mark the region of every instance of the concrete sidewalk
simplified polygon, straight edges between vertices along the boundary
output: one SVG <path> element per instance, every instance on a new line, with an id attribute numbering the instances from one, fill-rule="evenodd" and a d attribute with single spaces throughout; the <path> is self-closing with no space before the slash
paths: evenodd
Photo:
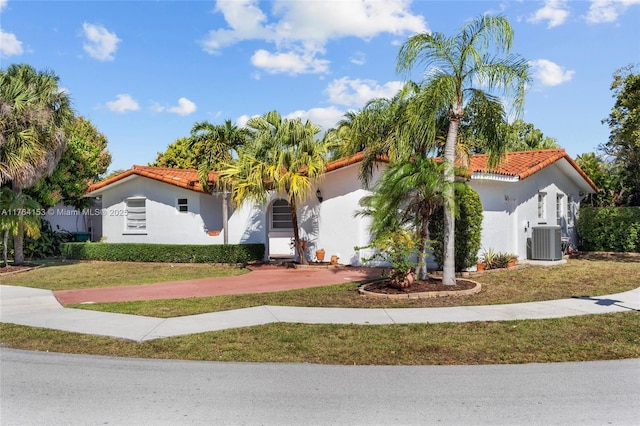
<path id="1" fill-rule="evenodd" d="M 166 319 L 65 308 L 58 302 L 51 291 L 13 286 L 0 285 L 0 322 L 126 339 L 141 342 L 160 338 L 279 322 L 318 324 L 397 324 L 490 321 L 551 318 L 630 311 L 640 311 L 640 288 L 621 293 L 595 297 L 586 297 L 515 304 L 437 308 L 352 309 L 346 308 L 322 308 L 263 306 Z"/>

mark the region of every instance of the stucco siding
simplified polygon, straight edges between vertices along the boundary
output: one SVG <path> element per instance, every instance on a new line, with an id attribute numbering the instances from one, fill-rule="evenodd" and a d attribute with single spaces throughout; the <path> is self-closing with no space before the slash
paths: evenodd
<path id="1" fill-rule="evenodd" d="M 158 182 L 147 178 L 137 177 L 104 192 L 102 197 L 103 211 L 103 234 L 105 241 L 117 243 L 126 242 L 178 244 L 213 244 L 215 239 L 207 234 L 207 228 L 201 216 L 201 212 L 214 214 L 213 207 L 214 201 L 211 197 L 205 202 L 198 193 Z M 145 199 L 146 219 L 146 231 L 126 231 L 126 217 L 127 213 L 126 202 L 128 198 L 136 198 Z M 187 199 L 188 212 L 178 212 L 177 199 Z"/>
<path id="2" fill-rule="evenodd" d="M 560 225 L 562 229 L 562 235 L 570 238 L 572 243 L 576 245 L 575 221 L 572 215 L 579 205 L 579 187 L 554 164 L 523 180 L 512 182 L 483 179 L 472 180 L 470 184 L 479 194 L 483 205 L 484 215 L 483 222 L 482 249 L 491 249 L 517 254 L 520 259 L 526 259 L 533 227 L 541 225 L 557 225 L 556 206 L 556 198 L 559 193 L 562 197 L 562 211 Z M 538 196 L 541 192 L 545 194 L 544 218 L 538 218 Z"/>

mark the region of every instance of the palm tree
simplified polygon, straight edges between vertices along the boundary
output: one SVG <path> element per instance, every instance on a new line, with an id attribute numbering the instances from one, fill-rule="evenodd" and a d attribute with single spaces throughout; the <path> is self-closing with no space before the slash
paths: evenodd
<path id="1" fill-rule="evenodd" d="M 377 98 L 370 100 L 359 112 L 347 111 L 344 119 L 340 121 L 335 129 L 331 129 L 328 134 L 335 135 L 344 142 L 340 148 L 342 156 L 347 156 L 363 151 L 364 156 L 359 173 L 362 182 L 367 186 L 372 175 L 376 161 L 383 157 L 394 160 L 403 152 L 398 150 L 398 139 L 406 105 L 399 94 L 390 99 L 384 98 Z"/>
<path id="2" fill-rule="evenodd" d="M 428 244 L 428 232 L 430 218 L 442 203 L 442 163 L 423 157 L 417 157 L 413 160 L 393 163 L 386 169 L 374 188 L 373 195 L 364 199 L 363 204 L 366 208 L 363 213 L 372 217 L 371 232 L 374 241 L 391 229 L 405 229 L 409 227 L 413 229 L 417 238 L 417 245 L 418 260 L 415 270 L 416 276 L 420 279 L 426 279 L 426 259 Z"/>
<path id="3" fill-rule="evenodd" d="M 30 66 L 25 64 L 19 65 L 9 65 L 6 70 L 0 70 L 0 185 L 11 181 L 11 188 L 19 196 L 23 189 L 30 187 L 42 178 L 51 174 L 55 168 L 66 145 L 65 127 L 73 117 L 69 96 L 58 88 L 59 79 L 53 72 L 37 72 Z M 19 222 L 14 238 L 14 260 L 18 265 L 24 261 L 23 250 L 23 222 Z"/>
<path id="4" fill-rule="evenodd" d="M 231 187 L 233 201 L 237 206 L 246 201 L 264 203 L 272 190 L 286 198 L 290 207 L 295 249 L 301 263 L 308 264 L 304 251 L 303 242 L 300 236 L 297 214 L 297 206 L 305 201 L 313 186 L 324 174 L 329 150 L 331 146 L 327 139 L 316 140 L 315 136 L 322 130 L 310 121 L 303 122 L 299 119 L 283 119 L 277 111 L 271 111 L 262 116 L 250 119 L 246 124 L 254 132 L 252 140 L 245 148 L 240 150 L 238 161 L 234 163 L 228 163 L 219 173 L 220 179 Z"/>
<path id="5" fill-rule="evenodd" d="M 209 188 L 209 173 L 218 169 L 222 164 L 230 162 L 233 158 L 232 151 L 237 153 L 240 148 L 246 143 L 251 134 L 249 130 L 245 128 L 240 128 L 235 125 L 229 120 L 225 120 L 224 125 L 214 125 L 206 121 L 199 122 L 195 123 L 191 131 L 188 145 L 190 150 L 194 150 L 197 145 L 200 149 L 199 155 L 196 156 L 195 161 L 198 165 L 198 174 L 200 182 L 207 191 Z M 223 243 L 228 244 L 228 187 L 222 184 L 222 199 Z"/>
<path id="6" fill-rule="evenodd" d="M 0 192 L 0 230 L 3 234 L 3 267 L 6 267 L 8 263 L 8 240 L 10 235 L 15 235 L 21 228 L 28 237 L 38 238 L 40 235 L 40 230 L 41 220 L 39 215 L 40 205 L 26 194 L 17 194 L 7 187 L 1 187 Z"/>
<path id="7" fill-rule="evenodd" d="M 500 101 L 493 92 L 497 90 L 506 95 L 513 95 L 512 101 L 516 112 L 520 112 L 524 101 L 525 89 L 529 80 L 527 62 L 518 55 L 509 54 L 513 38 L 513 30 L 507 19 L 501 16 L 490 16 L 486 15 L 475 19 L 464 25 L 459 33 L 452 37 L 439 33 L 420 33 L 409 38 L 401 47 L 397 61 L 397 71 L 407 73 L 417 64 L 426 66 L 425 78 L 422 84 L 424 88 L 425 111 L 432 111 L 424 119 L 428 124 L 436 112 L 448 111 L 449 122 L 444 151 L 444 177 L 445 234 L 444 238 L 445 254 L 443 269 L 443 284 L 455 285 L 454 210 L 454 183 L 455 152 L 461 120 L 465 110 L 465 103 L 471 95 L 483 97 L 487 103 L 498 105 Z M 505 147 L 500 139 L 488 140 L 491 165 L 497 164 Z M 493 43 L 496 52 L 489 50 Z M 500 56 L 503 52 L 508 55 L 504 58 Z"/>

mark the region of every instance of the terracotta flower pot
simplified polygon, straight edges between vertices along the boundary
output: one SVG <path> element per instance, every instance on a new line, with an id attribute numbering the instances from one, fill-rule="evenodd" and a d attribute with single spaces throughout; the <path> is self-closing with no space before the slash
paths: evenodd
<path id="1" fill-rule="evenodd" d="M 486 263 L 482 262 L 477 262 L 477 271 L 480 272 L 485 271 L 486 267 Z"/>
<path id="2" fill-rule="evenodd" d="M 338 256 L 336 255 L 332 255 L 331 258 L 330 262 L 332 265 L 336 265 L 338 261 Z"/>
<path id="3" fill-rule="evenodd" d="M 325 257 L 325 251 L 323 250 L 319 250 L 315 252 L 318 263 L 319 262 L 323 262 Z"/>

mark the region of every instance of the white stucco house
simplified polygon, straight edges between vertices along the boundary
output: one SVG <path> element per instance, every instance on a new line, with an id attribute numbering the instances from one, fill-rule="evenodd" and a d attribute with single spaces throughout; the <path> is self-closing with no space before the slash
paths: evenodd
<path id="1" fill-rule="evenodd" d="M 587 194 L 597 191 L 596 186 L 563 149 L 510 152 L 496 170 L 487 171 L 487 155 L 473 155 L 470 164 L 470 184 L 480 195 L 484 210 L 482 247 L 517 254 L 521 260 L 531 257 L 531 239 L 552 232 L 560 232 L 563 238 L 576 246 L 575 218 L 581 199 Z M 101 203 L 102 240 L 108 243 L 222 244 L 224 240 L 223 219 L 223 194 L 219 192 L 206 193 L 198 182 L 197 171 L 143 166 L 133 166 L 130 170 L 93 185 L 88 190 L 87 196 L 95 198 Z M 309 241 L 308 258 L 313 261 L 315 249 L 324 248 L 328 255 L 337 254 L 343 264 L 359 265 L 370 253 L 355 250 L 355 246 L 366 246 L 369 242 L 369 219 L 354 215 L 360 208 L 360 200 L 371 192 L 358 180 L 358 172 L 363 155 L 357 155 L 331 162 L 327 166 L 325 175 L 298 212 L 301 235 Z M 265 243 L 267 257 L 289 256 L 294 254 L 289 242 L 293 236 L 287 202 L 273 193 L 264 205 L 228 206 L 228 243 Z M 380 162 L 370 182 L 375 183 L 386 166 L 385 162 Z M 557 227 L 552 231 L 539 231 L 550 226 Z M 215 180 L 215 174 L 210 174 L 210 180 Z"/>

